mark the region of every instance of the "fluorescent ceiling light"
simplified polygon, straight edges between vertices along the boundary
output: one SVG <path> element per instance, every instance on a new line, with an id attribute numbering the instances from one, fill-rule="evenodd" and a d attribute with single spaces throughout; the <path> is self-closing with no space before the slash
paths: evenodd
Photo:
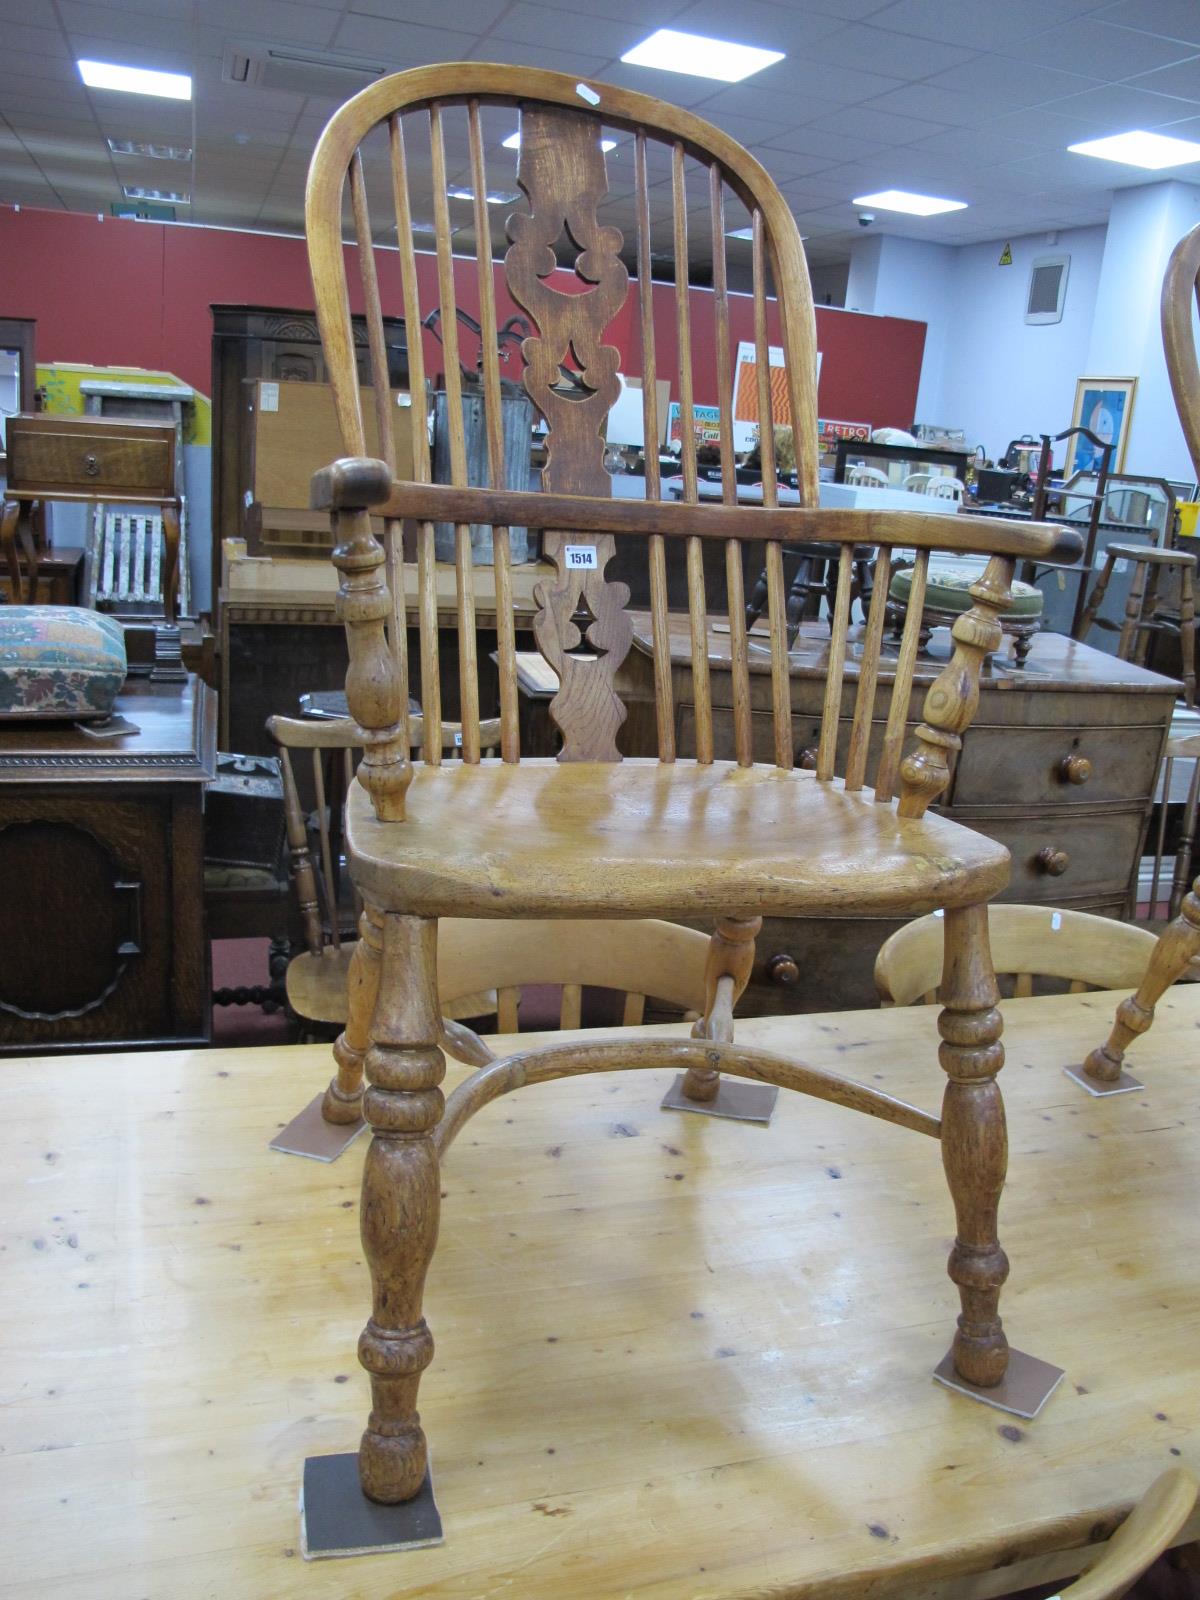
<path id="1" fill-rule="evenodd" d="M 518 129 L 502 141 L 503 147 L 518 150 L 520 146 L 520 133 Z M 618 142 L 614 139 L 602 139 L 600 142 L 601 150 L 607 153 L 615 148 Z"/>
<path id="2" fill-rule="evenodd" d="M 106 141 L 110 150 L 115 155 L 133 155 L 147 158 L 182 161 L 190 161 L 193 154 L 192 147 L 183 147 L 110 138 Z"/>
<path id="3" fill-rule="evenodd" d="M 486 194 L 485 198 L 487 204 L 494 205 L 508 204 L 521 199 L 518 192 L 493 191 Z M 448 196 L 453 199 L 469 201 L 473 201 L 475 197 L 473 189 L 461 187 L 450 187 L 447 191 Z"/>
<path id="4" fill-rule="evenodd" d="M 183 192 L 125 185 L 122 190 L 127 199 L 186 204 L 190 203 L 190 194 Z"/>
<path id="5" fill-rule="evenodd" d="M 868 206 L 920 216 L 931 216 L 967 208 L 967 203 L 893 189 L 857 197 L 851 202 L 858 206 Z"/>
<path id="6" fill-rule="evenodd" d="M 738 82 L 784 58 L 784 53 L 664 28 L 656 31 L 621 57 L 622 62 L 727 82 Z"/>
<path id="7" fill-rule="evenodd" d="M 1200 160 L 1200 144 L 1143 130 L 1129 132 L 1074 144 L 1068 147 L 1068 151 L 1150 170 L 1160 170 Z"/>
<path id="8" fill-rule="evenodd" d="M 192 81 L 189 75 L 164 72 L 81 59 L 77 63 L 84 83 L 89 87 L 150 95 L 181 100 L 190 100 L 192 96 Z"/>
<path id="9" fill-rule="evenodd" d="M 753 229 L 750 225 L 736 229 L 727 231 L 726 237 L 741 240 L 753 240 Z"/>

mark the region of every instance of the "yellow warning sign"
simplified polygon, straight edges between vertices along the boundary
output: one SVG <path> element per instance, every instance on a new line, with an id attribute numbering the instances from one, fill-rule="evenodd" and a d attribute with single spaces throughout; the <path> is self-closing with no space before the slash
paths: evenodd
<path id="1" fill-rule="evenodd" d="M 1006 242 L 998 262 L 1000 266 L 1009 266 L 1013 265 L 1013 260 L 1011 244 Z"/>

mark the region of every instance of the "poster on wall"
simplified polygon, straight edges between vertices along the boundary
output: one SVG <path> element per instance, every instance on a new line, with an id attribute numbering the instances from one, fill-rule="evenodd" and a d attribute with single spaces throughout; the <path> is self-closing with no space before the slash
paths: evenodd
<path id="1" fill-rule="evenodd" d="M 749 449 L 757 436 L 759 417 L 758 366 L 755 343 L 743 341 L 738 343 L 734 383 L 734 446 L 738 452 Z M 770 404 L 772 419 L 776 425 L 791 427 L 792 419 L 783 349 L 776 346 L 768 346 Z M 817 352 L 817 379 L 819 384 L 822 356 Z"/>
<path id="2" fill-rule="evenodd" d="M 696 447 L 706 444 L 720 444 L 720 412 L 717 406 L 694 404 L 693 409 L 693 424 Z M 674 400 L 669 405 L 667 442 L 669 447 L 682 439 L 681 404 Z"/>
<path id="3" fill-rule="evenodd" d="M 871 435 L 871 424 L 866 422 L 855 422 L 827 419 L 818 419 L 818 439 L 822 450 L 833 450 L 838 440 L 845 439 L 861 442 L 869 442 Z"/>
<path id="4" fill-rule="evenodd" d="M 1114 444 L 1111 471 L 1123 472 L 1137 382 L 1136 377 L 1082 377 L 1077 380 L 1075 400 L 1071 426 L 1086 428 L 1105 444 Z M 1066 478 L 1077 472 L 1099 472 L 1103 451 L 1086 438 L 1076 434 L 1069 440 L 1064 472 Z"/>

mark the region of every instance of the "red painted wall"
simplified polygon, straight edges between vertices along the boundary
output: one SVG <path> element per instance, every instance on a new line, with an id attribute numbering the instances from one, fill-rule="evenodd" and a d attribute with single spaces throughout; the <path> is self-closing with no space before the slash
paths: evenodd
<path id="1" fill-rule="evenodd" d="M 211 383 L 211 304 L 224 303 L 311 309 L 313 301 L 303 240 L 281 236 L 169 225 L 80 214 L 2 207 L 0 216 L 0 314 L 37 319 L 38 360 L 135 365 L 167 370 L 206 393 Z M 818 403 L 822 417 L 906 427 L 913 419 L 926 331 L 924 323 L 817 308 L 818 345 L 823 357 Z M 715 347 L 710 293 L 691 291 L 696 402 L 716 402 Z M 672 286 L 654 285 L 658 376 L 674 380 L 677 354 Z M 622 352 L 622 370 L 633 376 L 642 371 L 633 299 L 607 333 Z M 398 255 L 380 256 L 381 294 L 387 311 L 400 314 Z M 455 261 L 459 304 L 474 315 L 479 311 L 474 262 Z M 752 339 L 752 305 L 748 296 L 731 296 L 730 321 L 734 339 Z M 425 307 L 437 304 L 433 258 L 418 257 Z M 498 278 L 498 312 L 501 322 L 515 309 Z M 440 370 L 440 350 L 426 334 L 429 371 Z M 780 343 L 774 305 L 767 308 L 771 342 Z M 462 354 L 471 362 L 475 353 L 469 338 Z"/>

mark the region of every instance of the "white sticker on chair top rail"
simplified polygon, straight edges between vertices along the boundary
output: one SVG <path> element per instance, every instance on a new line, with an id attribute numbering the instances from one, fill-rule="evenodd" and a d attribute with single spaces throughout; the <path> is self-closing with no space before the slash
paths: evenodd
<path id="1" fill-rule="evenodd" d="M 596 547 L 588 545 L 565 545 L 564 550 L 564 565 L 568 570 L 589 569 L 596 569 L 598 565 L 597 552 Z"/>

